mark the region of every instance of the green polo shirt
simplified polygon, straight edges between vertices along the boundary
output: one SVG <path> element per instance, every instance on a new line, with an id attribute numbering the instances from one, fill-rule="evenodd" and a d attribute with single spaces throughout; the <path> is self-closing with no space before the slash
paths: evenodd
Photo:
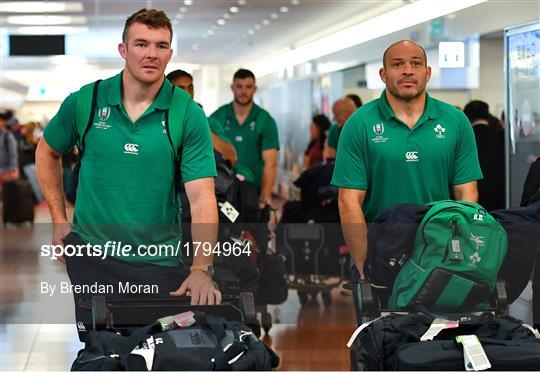
<path id="1" fill-rule="evenodd" d="M 172 103 L 172 84 L 165 80 L 154 101 L 142 115 L 133 123 L 127 114 L 122 101 L 122 73 L 101 82 L 98 89 L 97 102 L 93 124 L 87 132 L 81 165 L 72 230 L 93 245 L 104 245 L 108 241 L 115 241 L 134 246 L 128 257 L 109 250 L 108 255 L 116 256 L 120 259 L 133 262 L 147 262 L 168 266 L 178 266 L 180 252 L 162 252 L 160 256 L 136 252 L 137 245 L 172 245 L 176 248 L 181 239 L 180 218 L 180 207 L 175 188 L 175 171 L 174 152 L 168 138 L 164 123 Z M 215 164 L 208 122 L 203 112 L 195 102 L 190 99 L 185 117 L 180 169 L 183 182 L 216 176 Z M 44 138 L 53 149 L 63 154 L 69 152 L 78 141 L 79 135 L 75 125 L 77 92 L 67 97 L 55 116 L 44 130 Z"/>
<path id="2" fill-rule="evenodd" d="M 209 127 L 210 125 L 210 130 L 218 137 L 222 140 L 228 143 L 232 143 L 226 135 L 222 125 L 217 119 L 210 117 L 208 117 Z"/>
<path id="3" fill-rule="evenodd" d="M 342 129 L 337 124 L 333 124 L 330 128 L 328 132 L 328 146 L 332 148 L 337 150 L 338 146 L 339 139 Z"/>
<path id="4" fill-rule="evenodd" d="M 238 156 L 238 161 L 235 169 L 236 173 L 243 175 L 249 181 L 255 183 L 260 189 L 262 181 L 262 176 L 264 164 L 262 156 L 262 151 L 270 149 L 279 149 L 279 142 L 277 124 L 267 111 L 254 104 L 251 111 L 245 121 L 243 125 L 239 125 L 233 110 L 233 104 L 229 103 L 221 107 L 212 114 L 211 118 L 215 119 L 222 124 L 225 134 L 234 146 Z"/>
<path id="5" fill-rule="evenodd" d="M 343 129 L 339 144 L 332 184 L 340 187 L 367 191 L 362 209 L 369 224 L 382 210 L 393 205 L 402 203 L 425 204 L 434 201 L 450 199 L 452 186 L 474 181 L 482 178 L 473 131 L 469 122 L 462 112 L 450 105 L 427 96 L 424 112 L 412 129 L 397 118 L 388 104 L 384 90 L 381 97 L 359 108 L 349 119 Z"/>

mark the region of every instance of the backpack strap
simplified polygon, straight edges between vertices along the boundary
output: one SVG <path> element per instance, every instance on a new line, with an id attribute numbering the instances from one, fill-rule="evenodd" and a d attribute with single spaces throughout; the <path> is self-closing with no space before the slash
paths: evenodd
<path id="1" fill-rule="evenodd" d="M 78 144 L 79 151 L 82 153 L 84 146 L 84 139 L 88 131 L 92 124 L 97 100 L 97 90 L 101 80 L 82 86 L 78 93 L 76 107 L 76 127 L 79 135 Z"/>
<path id="2" fill-rule="evenodd" d="M 166 128 L 169 139 L 175 155 L 175 159 L 178 164 L 180 161 L 180 151 L 183 141 L 185 118 L 188 106 L 191 102 L 191 98 L 187 92 L 173 85 L 172 92 L 172 96 L 170 109 L 169 109 L 166 121 Z"/>

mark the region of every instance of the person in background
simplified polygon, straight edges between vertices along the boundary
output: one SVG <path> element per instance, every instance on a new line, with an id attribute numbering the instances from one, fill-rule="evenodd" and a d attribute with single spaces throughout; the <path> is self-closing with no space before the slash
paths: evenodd
<path id="1" fill-rule="evenodd" d="M 325 160 L 331 159 L 335 159 L 340 135 L 345 124 L 351 115 L 355 112 L 356 108 L 354 101 L 348 97 L 344 97 L 335 102 L 332 108 L 334 119 L 336 123 L 329 128 L 328 134 L 327 145 L 325 146 L 324 155 Z"/>
<path id="2" fill-rule="evenodd" d="M 222 125 L 216 120 L 212 118 L 208 118 L 212 139 L 213 148 L 227 160 L 231 163 L 232 167 L 236 165 L 238 158 L 234 147 L 229 139 L 225 135 Z M 171 72 L 165 77 L 173 84 L 184 90 L 194 99 L 194 88 L 192 75 L 185 71 L 179 69 Z M 198 105 L 202 107 L 198 102 Z"/>
<path id="3" fill-rule="evenodd" d="M 13 111 L 8 110 L 0 113 L 0 187 L 5 181 L 9 181 L 19 179 L 20 175 L 19 168 L 19 160 L 17 146 L 17 141 L 14 135 L 6 128 L 7 124 L 13 117 Z"/>
<path id="4" fill-rule="evenodd" d="M 464 108 L 464 112 L 473 127 L 478 153 L 480 164 L 484 178 L 478 182 L 479 199 L 479 203 L 488 211 L 496 210 L 505 208 L 505 168 L 504 131 L 498 119 L 490 114 L 488 104 L 482 101 L 475 100 L 468 103 Z"/>
<path id="5" fill-rule="evenodd" d="M 320 114 L 313 116 L 310 126 L 310 141 L 307 148 L 304 153 L 304 169 L 310 168 L 317 164 L 323 162 L 323 152 L 327 137 L 326 132 L 330 127 L 331 124 L 328 118 L 323 114 Z"/>
<path id="6" fill-rule="evenodd" d="M 361 99 L 358 95 L 354 94 L 347 94 L 346 97 L 352 100 L 355 105 L 357 109 L 361 107 L 363 104 L 362 100 Z"/>
<path id="7" fill-rule="evenodd" d="M 21 138 L 18 144 L 19 149 L 20 169 L 25 178 L 28 180 L 32 188 L 37 203 L 40 203 L 44 200 L 37 180 L 35 165 L 35 153 L 37 146 L 34 136 L 34 132 L 37 126 L 36 122 L 30 122 L 21 127 Z"/>

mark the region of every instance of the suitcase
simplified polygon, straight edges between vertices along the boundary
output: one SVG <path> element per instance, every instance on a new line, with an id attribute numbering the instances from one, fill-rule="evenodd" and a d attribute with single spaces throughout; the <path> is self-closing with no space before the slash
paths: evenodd
<path id="1" fill-rule="evenodd" d="M 3 184 L 3 223 L 19 223 L 28 222 L 33 223 L 34 219 L 34 194 L 30 183 L 27 180 L 21 179 L 20 180 L 8 181 Z"/>
<path id="2" fill-rule="evenodd" d="M 540 365 L 540 336 L 532 328 L 523 326 L 521 321 L 509 316 L 497 317 L 488 312 L 478 315 L 445 315 L 446 320 L 457 320 L 459 325 L 443 329 L 430 340 L 420 341 L 432 324 L 433 318 L 422 314 L 391 314 L 375 320 L 366 326 L 358 333 L 351 351 L 351 370 L 394 370 L 433 371 L 447 370 L 454 371 L 465 370 L 463 345 L 457 342 L 456 336 L 475 335 L 481 344 L 492 370 L 537 370 Z"/>

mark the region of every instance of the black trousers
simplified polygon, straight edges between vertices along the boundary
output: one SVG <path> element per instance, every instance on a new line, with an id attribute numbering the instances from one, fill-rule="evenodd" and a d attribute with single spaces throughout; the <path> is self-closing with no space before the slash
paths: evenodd
<path id="1" fill-rule="evenodd" d="M 93 295 L 102 295 L 109 299 L 124 299 L 128 298 L 147 299 L 168 297 L 170 292 L 178 289 L 187 276 L 189 271 L 186 267 L 170 267 L 148 264 L 136 264 L 109 257 L 103 259 L 99 257 L 85 256 L 71 256 L 66 258 L 66 268 L 72 285 L 79 285 L 82 289 L 89 290 L 80 293 L 74 291 L 75 312 L 80 341 L 86 340 L 86 331 L 92 328 L 91 308 L 81 307 L 81 303 L 89 304 Z M 70 233 L 64 240 L 65 245 L 84 245 L 86 244 L 76 233 Z M 128 283 L 133 290 L 133 285 L 150 285 L 146 289 L 158 290 L 150 294 L 145 294 L 137 291 L 125 292 Z M 99 291 L 105 289 L 105 293 Z"/>

